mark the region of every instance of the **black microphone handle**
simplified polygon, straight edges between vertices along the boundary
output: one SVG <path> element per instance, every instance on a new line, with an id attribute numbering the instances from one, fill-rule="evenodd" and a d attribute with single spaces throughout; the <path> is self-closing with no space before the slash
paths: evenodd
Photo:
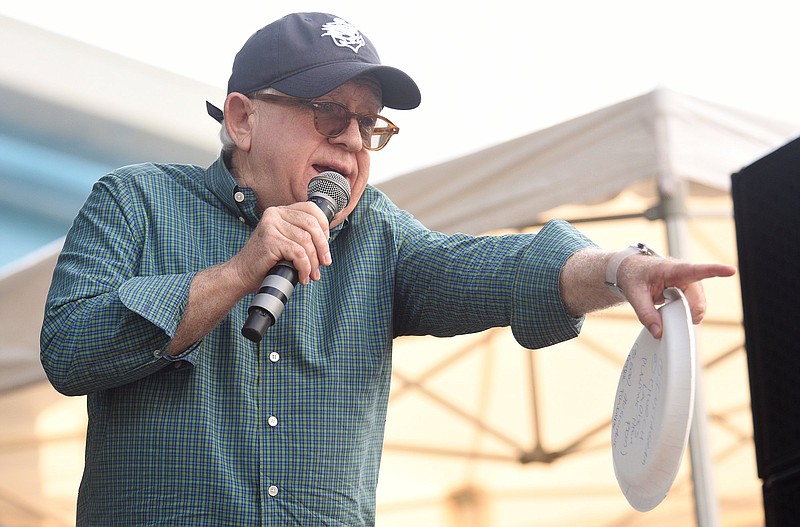
<path id="1" fill-rule="evenodd" d="M 269 271 L 248 310 L 248 317 L 240 333 L 253 342 L 259 343 L 267 329 L 275 323 L 278 317 L 282 312 L 298 281 L 297 272 L 292 263 L 282 259 Z"/>
<path id="2" fill-rule="evenodd" d="M 317 205 L 325 215 L 329 224 L 331 222 L 337 211 L 335 202 L 330 197 L 320 193 L 316 193 L 309 196 L 309 200 Z"/>

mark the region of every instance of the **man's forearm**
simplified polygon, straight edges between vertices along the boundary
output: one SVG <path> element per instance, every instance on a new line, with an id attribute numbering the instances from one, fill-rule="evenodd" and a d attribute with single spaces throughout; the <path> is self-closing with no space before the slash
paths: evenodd
<path id="1" fill-rule="evenodd" d="M 228 313 L 238 301 L 249 292 L 227 263 L 206 269 L 196 274 L 191 281 L 187 303 L 182 319 L 166 352 L 172 356 L 178 355 L 209 333 Z"/>

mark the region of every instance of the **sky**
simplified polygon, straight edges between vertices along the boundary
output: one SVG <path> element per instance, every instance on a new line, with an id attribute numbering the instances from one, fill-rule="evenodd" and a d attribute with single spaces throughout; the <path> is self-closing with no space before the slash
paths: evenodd
<path id="1" fill-rule="evenodd" d="M 305 1 L 280 2 L 243 0 L 222 2 L 153 0 L 121 2 L 86 0 L 0 0 L 0 14 L 220 87 L 226 87 L 233 56 L 253 31 L 291 11 L 330 11 L 354 24 L 375 43 L 383 62 L 402 69 L 416 80 L 422 92 L 422 105 L 413 111 L 385 111 L 402 129 L 386 150 L 373 154 L 372 182 L 469 153 L 659 88 L 668 89 L 800 125 L 800 73 L 795 66 L 800 59 L 796 35 L 797 9 L 787 0 L 740 1 L 736 0 L 603 0 L 510 1 L 474 2 L 404 0 L 399 2 L 375 0 Z"/>

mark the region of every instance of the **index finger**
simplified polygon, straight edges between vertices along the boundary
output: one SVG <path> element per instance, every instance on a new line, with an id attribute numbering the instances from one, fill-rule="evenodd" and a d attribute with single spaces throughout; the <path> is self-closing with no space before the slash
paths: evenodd
<path id="1" fill-rule="evenodd" d="M 723 264 L 694 264 L 666 259 L 659 267 L 661 271 L 647 278 L 647 287 L 633 288 L 626 292 L 626 297 L 640 321 L 655 338 L 661 338 L 662 332 L 662 318 L 656 307 L 656 301 L 663 301 L 663 292 L 670 287 L 676 287 L 686 292 L 692 315 L 693 321 L 697 323 L 702 319 L 705 309 L 705 299 L 701 281 L 708 278 L 732 276 L 736 271 L 734 267 Z"/>
<path id="2" fill-rule="evenodd" d="M 714 277 L 728 277 L 735 274 L 736 269 L 730 265 L 720 264 L 701 264 L 679 263 L 669 267 L 665 273 L 664 279 L 666 287 L 673 286 L 685 286 L 691 283 Z"/>

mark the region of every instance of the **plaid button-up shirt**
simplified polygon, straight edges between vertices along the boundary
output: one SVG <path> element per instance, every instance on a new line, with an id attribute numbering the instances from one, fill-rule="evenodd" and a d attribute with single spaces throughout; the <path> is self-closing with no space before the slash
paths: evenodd
<path id="1" fill-rule="evenodd" d="M 95 186 L 69 232 L 54 274 L 42 331 L 42 363 L 54 387 L 66 394 L 88 394 L 89 421 L 85 469 L 78 497 L 78 525 L 252 526 L 325 525 L 355 526 L 375 524 L 375 493 L 387 409 L 393 337 L 414 334 L 453 335 L 509 324 L 524 347 L 543 347 L 577 335 L 582 321 L 566 314 L 558 292 L 558 276 L 567 257 L 592 243 L 564 222 L 551 222 L 537 234 L 478 237 L 431 232 L 370 185 L 348 220 L 331 232 L 332 266 L 321 269 L 322 280 L 296 289 L 281 317 L 257 345 L 239 334 L 253 295 L 243 298 L 216 328 L 175 359 L 163 354 L 181 319 L 194 273 L 229 259 L 244 246 L 257 220 L 253 190 L 239 187 L 221 160 L 206 170 L 195 166 L 146 164 L 124 167 L 102 178 Z"/>

